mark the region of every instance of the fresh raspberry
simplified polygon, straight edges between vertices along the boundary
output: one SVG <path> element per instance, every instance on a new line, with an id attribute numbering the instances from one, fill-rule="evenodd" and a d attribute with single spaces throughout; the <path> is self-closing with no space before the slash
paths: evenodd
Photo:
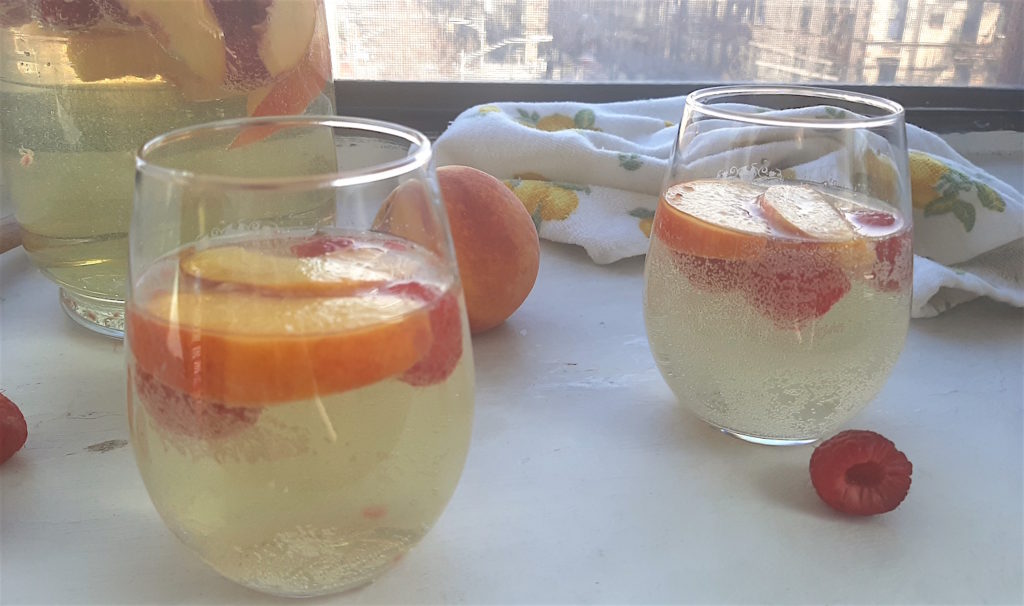
<path id="1" fill-rule="evenodd" d="M 332 252 L 350 248 L 355 244 L 353 239 L 345 237 L 334 237 L 322 236 L 303 242 L 291 246 L 292 253 L 298 257 L 304 258 L 321 256 Z"/>
<path id="2" fill-rule="evenodd" d="M 11 400 L 0 393 L 0 465 L 12 457 L 25 444 L 27 437 L 27 424 L 21 411 Z"/>
<path id="3" fill-rule="evenodd" d="M 743 279 L 742 284 L 747 301 L 761 313 L 772 320 L 779 329 L 799 329 L 806 323 L 823 316 L 850 290 L 851 284 L 846 274 L 833 257 L 819 243 L 790 243 L 782 245 L 769 245 L 758 260 L 751 264 L 751 269 Z"/>
<path id="4" fill-rule="evenodd" d="M 866 210 L 855 210 L 847 213 L 847 218 L 861 225 L 873 227 L 888 227 L 894 225 L 896 221 L 896 217 L 892 214 L 884 211 Z"/>
<path id="5" fill-rule="evenodd" d="M 811 457 L 809 466 L 812 483 L 820 498 L 831 507 L 843 513 L 865 516 L 883 513 L 893 510 L 905 499 L 911 484 L 912 465 L 903 452 L 897 450 L 891 441 L 877 433 L 864 430 L 846 430 L 818 445 Z"/>
<path id="6" fill-rule="evenodd" d="M 743 261 L 709 258 L 673 251 L 675 265 L 687 278 L 692 285 L 700 290 L 710 293 L 724 293 L 740 288 L 749 265 Z"/>
<path id="7" fill-rule="evenodd" d="M 416 282 L 404 282 L 388 286 L 385 291 L 417 299 L 434 305 L 430 313 L 430 321 L 433 338 L 431 346 L 423 358 L 403 374 L 399 379 L 413 386 L 429 386 L 447 379 L 455 369 L 463 353 L 461 316 L 456 293 L 452 290 L 441 296 L 438 289 Z"/>
<path id="8" fill-rule="evenodd" d="M 881 240 L 876 243 L 875 248 L 876 261 L 873 267 L 874 278 L 871 283 L 878 290 L 884 292 L 897 292 L 912 280 L 912 246 L 911 233 L 908 231 L 901 235 Z"/>
<path id="9" fill-rule="evenodd" d="M 229 407 L 222 404 L 201 399 L 168 387 L 162 383 L 152 375 L 140 369 L 136 369 L 134 373 L 135 390 L 147 412 L 156 424 L 170 433 L 200 439 L 218 439 L 236 434 L 256 423 L 261 413 L 261 409 L 252 407 Z"/>

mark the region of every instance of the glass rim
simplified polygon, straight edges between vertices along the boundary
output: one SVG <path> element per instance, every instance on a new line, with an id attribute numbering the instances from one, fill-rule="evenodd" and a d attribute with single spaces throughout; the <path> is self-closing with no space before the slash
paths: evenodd
<path id="1" fill-rule="evenodd" d="M 393 122 L 349 116 L 299 115 L 294 116 L 243 117 L 200 123 L 172 130 L 157 136 L 142 144 L 135 153 L 135 172 L 169 181 L 211 184 L 236 188 L 263 190 L 284 188 L 305 190 L 366 184 L 396 177 L 421 168 L 430 162 L 432 153 L 430 140 L 420 131 Z M 155 150 L 201 135 L 231 131 L 241 132 L 244 128 L 259 125 L 276 125 L 335 129 L 339 128 L 388 135 L 419 147 L 401 158 L 354 170 L 342 170 L 290 177 L 242 177 L 171 168 L 149 158 Z"/>
<path id="2" fill-rule="evenodd" d="M 778 126 L 838 130 L 890 126 L 904 122 L 905 110 L 901 104 L 879 96 L 863 93 L 823 87 L 764 85 L 728 85 L 701 89 L 686 95 L 685 105 L 692 110 L 719 118 L 766 126 Z M 858 104 L 886 111 L 885 115 L 825 120 L 813 120 L 796 117 L 776 117 L 727 109 L 720 109 L 706 103 L 712 99 L 737 95 L 766 96 L 778 96 L 785 95 L 837 100 Z"/>

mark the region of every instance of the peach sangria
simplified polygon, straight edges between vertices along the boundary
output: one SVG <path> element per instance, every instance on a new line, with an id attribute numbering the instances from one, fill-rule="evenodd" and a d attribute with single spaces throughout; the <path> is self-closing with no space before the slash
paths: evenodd
<path id="1" fill-rule="evenodd" d="M 880 392 L 902 349 L 908 327 L 912 285 L 912 234 L 903 111 L 899 105 L 877 97 L 817 88 L 738 86 L 707 89 L 688 95 L 678 137 L 654 218 L 645 270 L 644 313 L 649 344 L 659 370 L 681 404 L 714 427 L 751 442 L 773 445 L 805 444 L 831 434 L 864 408 Z"/>
<path id="2" fill-rule="evenodd" d="M 275 595 L 310 596 L 345 590 L 370 581 L 396 563 L 435 523 L 455 490 L 468 449 L 474 394 L 471 342 L 464 298 L 430 159 L 429 142 L 416 132 L 382 123 L 340 119 L 325 122 L 297 118 L 268 121 L 236 120 L 174 132 L 146 146 L 141 155 L 132 233 L 130 290 L 125 321 L 131 436 L 139 470 L 157 511 L 174 534 L 211 567 L 235 582 Z M 343 143 L 345 171 L 277 173 L 247 177 L 248 165 L 232 169 L 228 159 L 249 149 L 278 147 L 284 137 L 304 138 L 318 130 Z M 329 219 L 311 219 L 306 227 L 245 220 L 245 210 L 311 193 L 329 192 L 338 209 Z M 404 184 L 423 190 L 423 223 L 413 239 L 401 236 L 375 222 L 389 193 Z M 215 171 L 198 165 L 185 176 L 164 162 L 208 145 L 223 157 Z M 222 144 L 267 127 L 281 133 L 239 149 Z M 182 189 L 221 190 L 193 207 L 183 204 Z"/>
<path id="3" fill-rule="evenodd" d="M 22 231 L 24 246 L 35 265 L 60 286 L 61 304 L 76 322 L 115 337 L 122 331 L 134 153 L 143 142 L 163 132 L 194 123 L 233 117 L 334 112 L 330 57 L 323 0 L 0 0 L 0 155 L 5 207 L 13 208 Z M 294 153 L 255 160 L 268 164 L 297 161 Z M 282 209 L 284 214 L 311 209 Z"/>

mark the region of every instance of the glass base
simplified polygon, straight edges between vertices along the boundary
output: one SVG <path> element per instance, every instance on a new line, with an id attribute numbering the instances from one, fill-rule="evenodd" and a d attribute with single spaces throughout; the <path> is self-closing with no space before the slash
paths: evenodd
<path id="1" fill-rule="evenodd" d="M 60 292 L 60 299 L 61 307 L 70 318 L 78 324 L 94 332 L 117 339 L 123 339 L 124 333 L 124 302 L 106 299 L 100 299 L 69 292 L 62 288 Z"/>
<path id="2" fill-rule="evenodd" d="M 812 444 L 820 440 L 820 438 L 801 438 L 783 439 L 762 437 L 749 435 L 728 429 L 716 426 L 724 434 L 755 444 L 771 446 L 796 446 Z"/>

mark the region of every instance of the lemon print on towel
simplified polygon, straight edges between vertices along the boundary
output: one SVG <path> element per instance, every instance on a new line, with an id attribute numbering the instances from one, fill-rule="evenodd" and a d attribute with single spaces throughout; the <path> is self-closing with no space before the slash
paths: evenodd
<path id="1" fill-rule="evenodd" d="M 595 128 L 596 116 L 592 109 L 583 109 L 576 112 L 573 116 L 557 113 L 541 116 L 537 111 L 529 112 L 521 108 L 517 110 L 519 115 L 517 119 L 520 123 L 542 131 L 553 132 L 572 129 L 599 130 Z"/>
<path id="2" fill-rule="evenodd" d="M 579 192 L 590 193 L 590 187 L 560 182 L 548 181 L 541 175 L 533 173 L 525 173 L 505 181 L 506 185 L 515 193 L 531 216 L 538 229 L 544 221 L 565 220 L 575 212 L 579 205 Z"/>
<path id="3" fill-rule="evenodd" d="M 654 214 L 654 211 L 646 208 L 639 207 L 630 210 L 628 214 L 638 220 L 638 226 L 641 232 L 648 238 L 650 238 Z"/>
<path id="4" fill-rule="evenodd" d="M 974 180 L 937 159 L 921 152 L 909 152 L 909 165 L 913 207 L 924 211 L 924 216 L 928 217 L 952 213 L 968 233 L 974 228 L 977 210 L 970 196 L 971 192 L 983 208 L 993 212 L 1004 212 L 1006 207 L 1005 202 L 1000 195 L 984 183 Z"/>

